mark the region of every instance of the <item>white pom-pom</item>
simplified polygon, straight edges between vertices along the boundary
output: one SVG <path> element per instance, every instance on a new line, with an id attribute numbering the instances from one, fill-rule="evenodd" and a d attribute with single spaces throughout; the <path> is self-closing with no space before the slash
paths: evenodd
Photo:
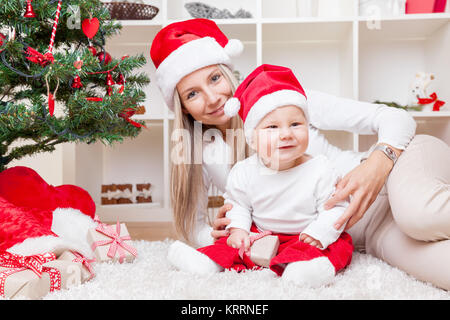
<path id="1" fill-rule="evenodd" d="M 240 102 L 237 98 L 233 97 L 226 102 L 224 108 L 224 112 L 228 117 L 232 117 L 238 114 L 238 113 L 240 109 Z"/>
<path id="2" fill-rule="evenodd" d="M 243 51 L 244 47 L 241 41 L 237 39 L 230 39 L 226 45 L 224 49 L 228 56 L 233 57 L 239 56 Z"/>

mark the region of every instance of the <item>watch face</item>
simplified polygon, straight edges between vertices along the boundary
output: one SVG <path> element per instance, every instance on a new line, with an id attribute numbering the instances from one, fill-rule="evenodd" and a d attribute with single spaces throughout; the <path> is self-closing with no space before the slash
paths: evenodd
<path id="1" fill-rule="evenodd" d="M 391 148 L 387 147 L 386 150 L 390 157 L 395 159 L 396 156 L 395 153 Z"/>

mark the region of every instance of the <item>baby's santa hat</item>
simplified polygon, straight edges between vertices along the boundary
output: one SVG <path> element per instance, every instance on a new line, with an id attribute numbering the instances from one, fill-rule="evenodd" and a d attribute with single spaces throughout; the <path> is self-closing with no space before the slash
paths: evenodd
<path id="1" fill-rule="evenodd" d="M 87 233 L 88 229 L 97 227 L 93 219 L 95 212 L 95 203 L 87 192 L 83 189 L 73 185 L 64 185 L 56 187 L 48 184 L 32 169 L 21 166 L 17 166 L 5 170 L 0 173 L 0 251 L 7 251 L 11 253 L 27 256 L 44 253 L 50 251 L 58 255 L 67 249 L 77 251 L 87 257 L 92 257 L 93 253 L 87 241 Z"/>
<path id="2" fill-rule="evenodd" d="M 230 117 L 239 114 L 244 123 L 244 129 L 247 142 L 250 143 L 253 130 L 258 124 L 267 114 L 280 107 L 290 105 L 296 106 L 302 109 L 308 121 L 306 94 L 291 69 L 285 67 L 267 64 L 263 64 L 255 69 L 238 87 L 233 97 L 227 101 L 224 107 L 224 112 Z"/>
<path id="3" fill-rule="evenodd" d="M 173 102 L 174 91 L 178 82 L 184 77 L 192 72 L 207 66 L 218 64 L 223 64 L 233 69 L 233 65 L 230 58 L 241 54 L 243 50 L 243 45 L 241 41 L 236 39 L 228 39 L 225 35 L 218 27 L 215 22 L 207 19 L 192 19 L 184 21 L 172 23 L 160 30 L 153 40 L 150 52 L 151 58 L 156 68 L 156 81 L 162 92 L 165 100 L 169 108 L 173 111 L 174 107 Z"/>

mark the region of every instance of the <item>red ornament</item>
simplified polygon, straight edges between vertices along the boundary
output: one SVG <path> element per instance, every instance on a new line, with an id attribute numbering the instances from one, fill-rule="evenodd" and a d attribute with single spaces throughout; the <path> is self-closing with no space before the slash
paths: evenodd
<path id="1" fill-rule="evenodd" d="M 50 115 L 53 116 L 54 113 L 55 103 L 54 95 L 51 93 L 49 93 L 48 100 L 48 106 Z"/>
<path id="2" fill-rule="evenodd" d="M 77 74 L 74 78 L 71 86 L 73 87 L 71 88 L 78 89 L 80 88 L 84 85 L 81 83 L 81 79 Z"/>
<path id="3" fill-rule="evenodd" d="M 24 15 L 25 18 L 35 18 L 36 16 L 36 15 L 33 8 L 32 3 L 31 5 L 32 0 L 27 0 L 26 11 Z"/>
<path id="4" fill-rule="evenodd" d="M 99 60 L 100 63 L 105 65 L 109 64 L 112 60 L 112 59 L 109 53 L 105 52 L 100 52 L 96 55 Z"/>
<path id="5" fill-rule="evenodd" d="M 95 18 L 89 19 L 84 19 L 82 22 L 82 29 L 84 34 L 90 39 L 92 39 L 97 33 L 100 25 L 98 19 L 94 17 Z"/>
<path id="6" fill-rule="evenodd" d="M 111 86 L 115 84 L 115 83 L 110 73 L 108 72 L 107 76 L 106 77 L 106 84 L 107 86 Z"/>
<path id="7" fill-rule="evenodd" d="M 4 34 L 0 33 L 0 48 L 4 43 L 3 39 L 4 41 L 6 38 L 6 36 Z"/>
<path id="8" fill-rule="evenodd" d="M 95 47 L 91 46 L 88 46 L 88 49 L 94 57 L 95 56 L 97 55 L 97 51 L 96 51 Z"/>
<path id="9" fill-rule="evenodd" d="M 74 67 L 79 70 L 80 70 L 83 64 L 83 61 L 78 59 L 78 60 L 74 62 Z"/>
<path id="10" fill-rule="evenodd" d="M 119 73 L 118 79 L 116 80 L 116 84 L 120 85 L 124 85 L 125 83 L 126 82 L 124 77 L 123 74 Z"/>
<path id="11" fill-rule="evenodd" d="M 107 93 L 110 97 L 112 94 L 112 87 L 110 86 L 109 85 L 107 89 Z"/>

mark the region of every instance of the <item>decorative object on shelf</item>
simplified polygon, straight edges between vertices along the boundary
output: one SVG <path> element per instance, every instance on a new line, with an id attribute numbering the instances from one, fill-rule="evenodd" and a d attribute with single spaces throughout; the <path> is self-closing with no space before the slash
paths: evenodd
<path id="1" fill-rule="evenodd" d="M 236 79 L 239 82 L 237 83 L 241 83 L 242 82 L 244 78 L 241 74 L 239 70 L 235 69 L 234 71 L 233 69 L 233 74 Z"/>
<path id="2" fill-rule="evenodd" d="M 119 196 L 121 192 L 120 192 L 115 184 L 111 184 L 109 185 L 102 185 L 101 188 L 101 204 L 103 205 L 118 204 L 117 199 Z"/>
<path id="3" fill-rule="evenodd" d="M 112 58 L 108 66 L 102 65 L 93 53 L 103 52 L 105 61 L 107 57 L 104 47 L 107 39 L 117 34 L 121 27 L 117 21 L 110 21 L 109 13 L 99 0 L 73 0 L 69 1 L 55 0 L 44 1 L 40 0 L 1 0 L 1 6 L 6 10 L 0 10 L 0 21 L 5 22 L 1 28 L 10 31 L 7 40 L 2 37 L 0 52 L 0 106 L 1 123 L 0 139 L 3 143 L 0 149 L 0 172 L 6 169 L 11 162 L 40 152 L 53 152 L 58 144 L 69 142 L 80 142 L 87 143 L 102 142 L 110 145 L 127 137 L 136 137 L 140 132 L 144 122 L 139 120 L 132 122 L 122 115 L 123 111 L 141 104 L 145 101 L 144 87 L 150 82 L 149 76 L 142 72 L 136 77 L 136 69 L 146 65 L 146 57 L 142 54 L 130 57 L 126 56 L 127 60 Z M 105 84 L 108 71 L 115 80 L 122 74 L 127 80 L 125 87 L 111 88 L 110 95 L 105 94 L 104 100 L 92 101 L 101 90 L 110 88 Z M 72 28 L 68 25 L 61 26 L 60 19 L 70 17 L 70 6 L 77 7 L 83 26 Z M 16 21 L 22 21 L 26 3 L 30 13 L 32 7 L 36 18 L 26 19 L 27 23 L 12 23 Z M 54 114 L 55 106 L 59 106 L 61 112 Z M 17 144 L 19 140 L 24 140 L 25 144 Z M 58 96 L 54 95 L 58 86 Z"/>
<path id="4" fill-rule="evenodd" d="M 237 10 L 235 14 L 233 14 L 227 9 L 219 9 L 215 7 L 205 4 L 201 2 L 189 2 L 184 5 L 186 9 L 193 18 L 219 19 L 227 19 L 248 18 L 252 18 L 252 14 L 246 10 L 242 9 Z"/>
<path id="5" fill-rule="evenodd" d="M 119 261 L 120 263 L 127 262 L 132 262 L 137 256 L 137 251 L 132 245 L 131 238 L 128 232 L 126 225 L 117 221 L 116 225 L 107 225 L 99 222 L 96 228 L 89 229 L 87 236 L 87 239 L 94 252 L 97 262 L 113 261 L 114 262 Z"/>
<path id="6" fill-rule="evenodd" d="M 359 15 L 364 16 L 395 16 L 405 14 L 405 10 L 406 0 L 359 0 Z"/>
<path id="7" fill-rule="evenodd" d="M 427 90 L 431 83 L 435 78 L 434 73 L 417 72 L 413 80 L 410 85 L 410 89 L 409 96 L 408 105 L 414 107 L 420 107 L 420 110 L 425 111 L 439 111 L 441 107 L 445 102 L 438 100 L 437 95 L 435 92 L 428 94 Z"/>
<path id="8" fill-rule="evenodd" d="M 120 204 L 128 204 L 133 203 L 134 197 L 134 195 L 132 191 L 132 184 L 120 184 L 116 185 L 118 191 L 120 191 L 119 195 L 117 199 L 117 203 Z"/>
<path id="9" fill-rule="evenodd" d="M 210 208 L 218 208 L 224 205 L 224 198 L 221 196 L 209 196 L 208 199 L 208 203 L 207 207 Z"/>
<path id="10" fill-rule="evenodd" d="M 81 270 L 79 265 L 71 261 L 56 260 L 56 256 L 53 252 L 49 252 L 28 256 L 22 256 L 5 251 L 0 253 L 0 296 L 11 299 L 39 299 L 51 292 L 72 287 L 81 283 Z"/>
<path id="11" fill-rule="evenodd" d="M 435 0 L 435 2 L 433 12 L 436 13 L 441 13 L 445 12 L 446 7 L 447 3 L 447 0 Z"/>
<path id="12" fill-rule="evenodd" d="M 103 4 L 109 11 L 112 19 L 125 20 L 150 20 L 154 18 L 158 14 L 159 10 L 157 7 L 148 4 L 144 4 L 141 0 L 139 4 L 137 1 L 132 2 L 124 1 L 122 2 L 114 1 L 103 3 Z"/>
<path id="13" fill-rule="evenodd" d="M 151 184 L 149 183 L 145 184 L 136 184 L 136 189 L 137 193 L 136 198 L 137 203 L 147 203 L 152 202 L 151 191 L 150 192 Z"/>
<path id="14" fill-rule="evenodd" d="M 428 13 L 433 13 L 434 8 L 435 4 L 435 0 L 407 0 L 406 3 L 406 14 Z"/>

